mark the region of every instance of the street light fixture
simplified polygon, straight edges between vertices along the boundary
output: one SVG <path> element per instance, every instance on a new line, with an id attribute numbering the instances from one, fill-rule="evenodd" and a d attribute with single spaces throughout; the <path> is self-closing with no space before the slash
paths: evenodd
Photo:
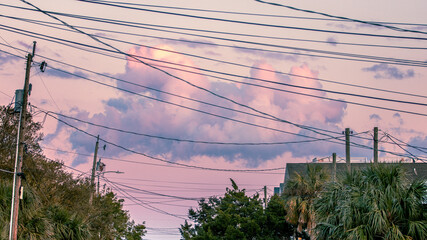
<path id="1" fill-rule="evenodd" d="M 124 172 L 118 171 L 106 171 L 104 172 L 100 172 L 96 175 L 98 179 L 97 193 L 99 194 L 100 181 L 99 178 L 100 180 L 100 175 L 102 175 L 102 178 L 104 174 L 107 173 L 113 173 L 120 174 L 124 174 Z"/>

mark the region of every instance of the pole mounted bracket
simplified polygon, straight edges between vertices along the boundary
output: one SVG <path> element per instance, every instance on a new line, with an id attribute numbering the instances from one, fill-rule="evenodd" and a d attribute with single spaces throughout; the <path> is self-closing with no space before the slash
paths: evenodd
<path id="1" fill-rule="evenodd" d="M 17 176 L 21 177 L 23 180 L 26 180 L 26 176 L 25 173 L 21 172 L 20 172 L 16 174 L 18 175 Z"/>

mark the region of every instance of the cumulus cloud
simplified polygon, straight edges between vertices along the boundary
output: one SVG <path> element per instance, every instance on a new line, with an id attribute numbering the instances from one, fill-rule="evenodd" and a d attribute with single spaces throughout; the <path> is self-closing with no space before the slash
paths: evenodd
<path id="1" fill-rule="evenodd" d="M 308 139 L 283 133 L 287 131 L 319 138 L 323 137 L 282 122 L 251 116 L 259 114 L 216 97 L 140 63 L 128 60 L 125 73 L 119 75 L 120 78 L 141 86 L 130 85 L 122 82 L 116 82 L 119 87 L 129 89 L 141 95 L 122 94 L 104 101 L 104 111 L 93 115 L 81 109 L 74 109 L 71 113 L 74 117 L 95 123 L 138 133 L 171 138 L 219 142 L 279 142 L 306 140 Z M 289 152 L 298 157 L 304 157 L 314 155 L 327 155 L 333 152 L 339 152 L 340 145 L 327 144 L 323 141 L 301 144 L 248 146 L 242 145 L 199 144 L 182 141 L 174 141 L 118 132 L 76 122 L 70 122 L 88 132 L 133 150 L 156 156 L 166 156 L 174 161 L 191 159 L 202 156 L 223 158 L 228 161 L 245 161 L 248 166 L 255 166 Z M 170 73 L 211 91 L 249 106 L 288 121 L 339 131 L 337 126 L 342 120 L 346 107 L 345 103 L 336 102 L 247 85 L 218 81 L 211 81 L 203 76 L 167 69 Z M 292 67 L 289 72 L 295 77 L 290 77 L 274 73 L 274 68 L 266 63 L 257 63 L 249 73 L 249 78 L 242 80 L 252 83 L 254 78 L 287 83 L 309 87 L 322 88 L 322 84 L 316 80 L 318 73 L 305 64 Z M 153 59 L 194 66 L 191 60 L 182 55 L 151 49 L 134 47 L 129 53 Z M 93 138 L 76 131 L 70 136 L 69 140 L 76 151 L 87 153 L 93 152 Z M 325 93 L 307 89 L 291 88 L 298 93 L 325 96 Z M 228 109 L 219 108 L 190 100 L 195 99 L 223 106 Z M 109 151 L 112 157 L 124 152 L 119 149 Z M 77 158 L 73 164 L 79 164 L 90 159 Z M 251 113 L 243 114 L 229 109 Z M 58 124 L 58 131 L 65 126 Z M 279 86 L 274 84 L 264 84 L 268 86 Z M 269 68 L 271 71 L 260 70 Z M 166 45 L 161 48 L 171 48 Z M 169 96 L 166 92 L 174 94 Z M 152 98 L 160 100 L 155 102 Z"/>
<path id="2" fill-rule="evenodd" d="M 415 75 L 413 70 L 411 69 L 406 70 L 406 72 L 401 70 L 396 67 L 389 66 L 388 64 L 382 63 L 380 64 L 376 64 L 371 67 L 361 69 L 364 71 L 369 72 L 373 72 L 375 73 L 374 78 L 379 79 L 397 79 L 399 80 L 407 78 L 411 78 Z"/>

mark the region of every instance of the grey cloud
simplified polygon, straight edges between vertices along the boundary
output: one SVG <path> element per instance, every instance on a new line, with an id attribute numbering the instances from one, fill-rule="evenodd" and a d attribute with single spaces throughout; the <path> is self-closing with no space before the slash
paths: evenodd
<path id="1" fill-rule="evenodd" d="M 375 120 L 378 121 L 383 119 L 377 114 L 371 114 L 369 117 L 370 120 Z"/>
<path id="2" fill-rule="evenodd" d="M 14 61 L 18 60 L 18 58 L 12 55 L 6 54 L 0 52 L 0 65 L 1 65 Z"/>
<path id="3" fill-rule="evenodd" d="M 379 79 L 397 79 L 399 80 L 407 78 L 411 78 L 415 75 L 413 70 L 411 69 L 406 70 L 406 72 L 398 69 L 397 67 L 393 67 L 388 65 L 389 64 L 382 63 L 380 64 L 376 64 L 371 67 L 361 69 L 364 71 L 369 72 L 374 72 L 375 74 L 374 78 Z"/>
<path id="4" fill-rule="evenodd" d="M 216 46 L 218 45 L 211 41 L 201 40 L 193 40 L 182 38 L 181 38 L 177 40 L 164 40 L 163 42 L 168 44 L 175 45 L 182 45 L 191 48 L 197 48 L 218 47 Z"/>
<path id="5" fill-rule="evenodd" d="M 276 52 L 268 52 L 255 49 L 250 49 L 238 47 L 233 48 L 236 52 L 253 54 L 253 55 L 261 57 L 268 59 L 274 59 L 288 61 L 294 62 L 298 62 L 300 58 L 298 55 L 292 54 L 287 54 Z"/>
<path id="6" fill-rule="evenodd" d="M 129 108 L 129 107 L 126 103 L 124 99 L 110 99 L 106 101 L 105 100 L 106 105 L 113 107 L 120 111 L 124 113 L 126 113 Z"/>
<path id="7" fill-rule="evenodd" d="M 334 37 L 330 37 L 326 40 L 327 42 L 327 43 L 333 46 L 337 46 L 338 42 Z"/>

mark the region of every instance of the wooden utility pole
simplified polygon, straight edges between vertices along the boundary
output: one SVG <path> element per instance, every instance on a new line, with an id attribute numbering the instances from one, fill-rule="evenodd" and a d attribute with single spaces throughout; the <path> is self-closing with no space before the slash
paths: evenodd
<path id="1" fill-rule="evenodd" d="M 94 192 L 95 194 L 95 172 L 96 168 L 97 156 L 99 145 L 99 136 L 98 134 L 95 147 L 94 154 L 93 164 L 91 178 L 91 190 L 90 201 L 89 199 L 90 204 L 92 203 Z"/>
<path id="2" fill-rule="evenodd" d="M 346 128 L 345 131 L 346 150 L 346 163 L 348 172 L 351 172 L 351 168 L 350 153 L 350 128 Z"/>
<path id="3" fill-rule="evenodd" d="M 336 153 L 334 153 L 332 154 L 333 166 L 333 175 L 332 173 L 333 177 L 333 180 L 335 183 L 336 179 L 336 172 L 337 168 L 336 161 Z"/>
<path id="4" fill-rule="evenodd" d="M 12 198 L 11 213 L 9 235 L 9 240 L 17 240 L 18 223 L 19 203 L 20 197 L 22 193 L 21 191 L 22 165 L 23 157 L 24 153 L 25 137 L 25 132 L 27 113 L 28 98 L 29 88 L 30 72 L 32 60 L 35 53 L 36 43 L 34 40 L 32 54 L 28 54 L 27 57 L 26 70 L 24 88 L 24 92 L 19 118 L 17 139 L 16 156 L 14 169 L 13 188 Z"/>
<path id="5" fill-rule="evenodd" d="M 378 163 L 378 127 L 374 127 L 374 162 L 375 164 Z"/>
<path id="6" fill-rule="evenodd" d="M 265 210 L 267 207 L 267 188 L 268 187 L 264 186 L 264 198 Z"/>

